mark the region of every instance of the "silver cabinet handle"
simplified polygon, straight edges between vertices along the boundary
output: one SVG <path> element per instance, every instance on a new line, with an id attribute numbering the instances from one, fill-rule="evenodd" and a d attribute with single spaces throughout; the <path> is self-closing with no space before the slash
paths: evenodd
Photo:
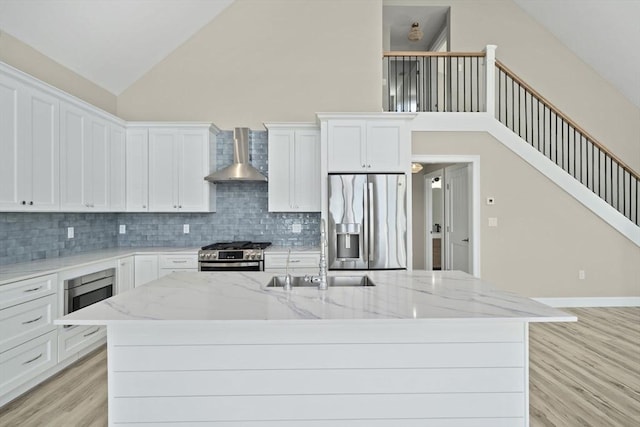
<path id="1" fill-rule="evenodd" d="M 99 327 L 97 328 L 93 331 L 89 333 L 83 335 L 83 337 L 87 337 L 92 335 L 98 332 L 99 331 Z"/>
<path id="2" fill-rule="evenodd" d="M 465 239 L 461 240 L 464 242 L 469 242 L 469 238 L 467 238 Z"/>
<path id="3" fill-rule="evenodd" d="M 375 237 L 374 233 L 375 219 L 373 205 L 375 201 L 374 198 L 374 185 L 371 181 L 368 185 L 369 203 L 368 201 L 369 217 L 369 233 L 368 237 L 369 243 L 369 261 L 374 260 L 375 248 L 375 243 L 374 241 Z"/>
<path id="4" fill-rule="evenodd" d="M 41 284 L 41 286 L 34 288 L 24 290 L 25 293 L 34 292 L 39 290 L 43 287 Z"/>
<path id="5" fill-rule="evenodd" d="M 185 263 L 188 261 L 186 260 L 172 260 L 171 262 L 175 264 L 178 263 Z"/>
<path id="6" fill-rule="evenodd" d="M 23 325 L 34 323 L 42 319 L 43 317 L 42 315 L 37 318 L 32 320 L 22 322 Z"/>
<path id="7" fill-rule="evenodd" d="M 25 365 L 29 364 L 39 359 L 43 356 L 43 353 L 40 353 L 39 355 L 34 358 L 24 362 L 21 364 Z"/>

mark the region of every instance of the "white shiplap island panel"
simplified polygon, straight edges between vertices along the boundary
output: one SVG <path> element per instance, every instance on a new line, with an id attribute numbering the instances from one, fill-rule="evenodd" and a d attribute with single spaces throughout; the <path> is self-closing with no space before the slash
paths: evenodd
<path id="1" fill-rule="evenodd" d="M 297 288 L 290 292 L 263 286 L 271 276 L 264 273 L 179 273 L 69 315 L 60 322 L 108 324 L 109 398 L 109 421 L 111 426 L 300 426 L 304 427 L 363 426 L 515 427 L 528 425 L 528 321 L 572 321 L 576 317 L 497 289 L 467 275 L 453 272 L 368 272 L 377 286 L 369 288 L 331 288 L 325 292 L 312 288 Z"/>

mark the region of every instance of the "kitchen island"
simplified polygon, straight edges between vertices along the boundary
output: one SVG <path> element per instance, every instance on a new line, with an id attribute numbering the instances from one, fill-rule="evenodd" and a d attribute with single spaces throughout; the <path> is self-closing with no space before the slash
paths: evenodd
<path id="1" fill-rule="evenodd" d="M 98 303 L 62 318 L 58 323 L 108 325 L 109 424 L 120 426 L 146 425 L 285 426 L 420 426 L 511 427 L 528 425 L 528 322 L 576 321 L 575 316 L 499 289 L 461 272 L 390 271 L 366 272 L 376 286 L 328 288 L 325 292 L 308 286 L 289 290 L 267 287 L 271 273 L 173 273 L 148 285 Z"/>

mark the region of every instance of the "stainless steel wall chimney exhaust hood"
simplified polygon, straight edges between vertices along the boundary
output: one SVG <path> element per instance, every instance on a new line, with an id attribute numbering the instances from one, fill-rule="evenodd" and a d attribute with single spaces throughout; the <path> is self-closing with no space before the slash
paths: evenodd
<path id="1" fill-rule="evenodd" d="M 240 181 L 257 181 L 266 182 L 268 179 L 255 168 L 249 164 L 249 128 L 234 128 L 234 163 L 205 177 L 204 179 L 211 182 Z"/>

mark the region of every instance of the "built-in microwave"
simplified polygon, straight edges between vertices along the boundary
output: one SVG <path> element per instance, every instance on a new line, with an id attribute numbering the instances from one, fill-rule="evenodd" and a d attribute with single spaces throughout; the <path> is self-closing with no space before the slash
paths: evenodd
<path id="1" fill-rule="evenodd" d="M 95 303 L 113 296 L 115 281 L 115 269 L 111 268 L 105 270 L 64 281 L 64 314 L 68 314 Z"/>

